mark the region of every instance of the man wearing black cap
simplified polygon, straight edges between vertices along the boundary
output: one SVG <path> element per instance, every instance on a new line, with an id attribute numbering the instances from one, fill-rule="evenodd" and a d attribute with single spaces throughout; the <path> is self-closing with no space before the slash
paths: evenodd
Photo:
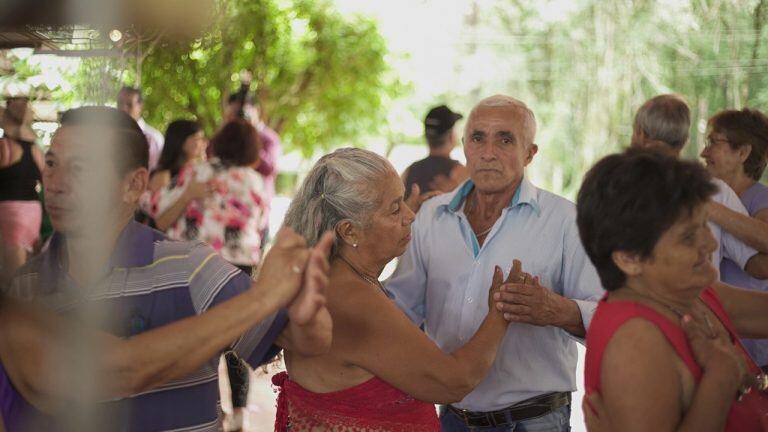
<path id="1" fill-rule="evenodd" d="M 441 105 L 431 109 L 425 119 L 425 135 L 429 148 L 429 156 L 410 165 L 403 174 L 407 197 L 412 194 L 417 195 L 433 191 L 448 192 L 452 190 L 467 178 L 466 168 L 457 161 L 450 158 L 450 154 L 456 144 L 456 136 L 454 132 L 454 126 L 457 120 L 462 119 L 462 115 L 454 112 L 445 105 Z"/>

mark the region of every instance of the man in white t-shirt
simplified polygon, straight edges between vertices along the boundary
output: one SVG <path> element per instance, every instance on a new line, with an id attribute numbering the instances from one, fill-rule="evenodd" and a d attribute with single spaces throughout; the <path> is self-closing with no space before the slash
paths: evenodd
<path id="1" fill-rule="evenodd" d="M 715 238 L 720 246 L 712 255 L 713 264 L 719 269 L 721 259 L 728 258 L 749 274 L 758 279 L 768 279 L 768 250 L 756 250 L 760 245 L 749 238 L 740 238 L 735 235 L 732 227 L 737 224 L 750 226 L 754 224 L 754 232 L 761 232 L 768 237 L 768 233 L 761 229 L 761 222 L 750 217 L 738 196 L 726 183 L 714 177 L 713 181 L 718 189 L 709 206 L 710 221 L 709 225 Z M 690 111 L 688 105 L 680 96 L 668 94 L 657 96 L 647 101 L 639 108 L 634 121 L 632 140 L 632 147 L 653 149 L 673 157 L 679 157 L 681 151 L 687 142 L 690 125 Z"/>
<path id="2" fill-rule="evenodd" d="M 117 98 L 117 108 L 131 116 L 138 124 L 147 139 L 149 147 L 149 169 L 151 173 L 154 170 L 159 160 L 164 144 L 164 137 L 162 133 L 150 125 L 146 123 L 142 116 L 143 110 L 143 96 L 141 90 L 135 87 L 124 86 L 119 92 Z"/>

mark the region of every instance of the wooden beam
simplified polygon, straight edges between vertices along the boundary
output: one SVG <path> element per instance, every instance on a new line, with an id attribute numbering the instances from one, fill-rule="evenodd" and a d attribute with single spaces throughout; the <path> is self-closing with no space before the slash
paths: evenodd
<path id="1" fill-rule="evenodd" d="M 111 49 L 36 49 L 33 54 L 43 54 L 60 56 L 65 57 L 107 57 L 111 58 L 130 57 L 135 57 L 134 53 Z"/>

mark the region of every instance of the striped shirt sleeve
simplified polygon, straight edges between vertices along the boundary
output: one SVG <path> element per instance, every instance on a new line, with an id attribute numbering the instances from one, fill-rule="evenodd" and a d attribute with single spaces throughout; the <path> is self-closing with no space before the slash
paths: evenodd
<path id="1" fill-rule="evenodd" d="M 197 315 L 244 292 L 250 288 L 251 280 L 249 276 L 226 261 L 210 247 L 199 243 L 190 254 L 190 259 L 193 263 L 189 281 L 190 293 Z M 272 350 L 274 342 L 287 322 L 287 314 L 283 311 L 277 311 L 257 324 L 239 338 L 231 347 L 241 358 L 246 359 L 251 366 L 255 367 L 269 360 L 268 355 Z"/>

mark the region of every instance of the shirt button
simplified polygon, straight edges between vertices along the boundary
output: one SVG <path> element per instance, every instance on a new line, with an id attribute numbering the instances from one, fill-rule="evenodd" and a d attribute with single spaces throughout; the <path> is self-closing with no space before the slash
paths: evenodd
<path id="1" fill-rule="evenodd" d="M 469 304 L 473 303 L 473 299 L 471 298 L 467 298 L 467 303 L 471 303 Z"/>

